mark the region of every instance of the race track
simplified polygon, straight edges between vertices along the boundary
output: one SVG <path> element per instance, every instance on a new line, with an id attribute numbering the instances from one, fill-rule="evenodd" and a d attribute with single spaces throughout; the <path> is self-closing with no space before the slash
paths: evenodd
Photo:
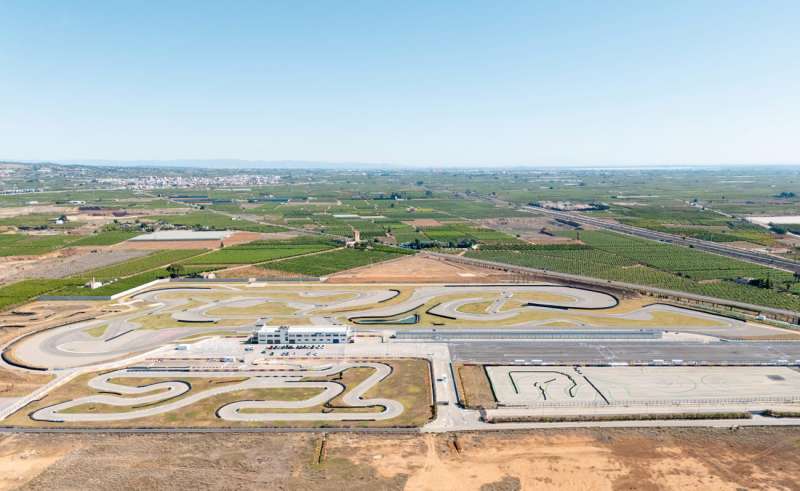
<path id="1" fill-rule="evenodd" d="M 344 362 L 320 368 L 308 367 L 301 370 L 239 371 L 195 372 L 118 370 L 95 377 L 87 383 L 91 388 L 104 393 L 75 399 L 37 410 L 31 416 L 33 420 L 56 422 L 107 422 L 133 420 L 179 410 L 213 396 L 240 391 L 259 389 L 321 389 L 320 393 L 310 398 L 299 400 L 251 400 L 230 402 L 216 410 L 217 417 L 231 421 L 369 421 L 393 419 L 405 410 L 400 402 L 385 398 L 363 399 L 364 394 L 391 374 L 391 366 L 382 363 L 362 362 Z M 353 368 L 373 368 L 373 373 L 346 393 L 342 400 L 349 408 L 381 408 L 377 411 L 357 412 L 313 412 L 275 413 L 257 411 L 263 409 L 305 409 L 324 405 L 346 390 L 342 383 L 325 381 L 302 381 L 303 378 L 332 376 Z M 140 387 L 125 385 L 112 382 L 118 378 L 225 378 L 233 375 L 248 379 L 192 394 L 189 382 L 167 380 Z M 99 404 L 132 410 L 117 412 L 75 412 L 72 408 Z"/>
<path id="2" fill-rule="evenodd" d="M 770 329 L 722 317 L 666 305 L 635 305 L 627 307 L 611 294 L 560 285 L 541 284 L 521 285 L 336 285 L 302 284 L 250 285 L 204 284 L 200 286 L 178 286 L 142 292 L 120 301 L 121 313 L 51 329 L 26 338 L 12 346 L 14 358 L 24 365 L 45 368 L 69 368 L 95 365 L 146 351 L 190 337 L 226 334 L 247 335 L 260 317 L 270 324 L 360 325 L 362 319 L 370 319 L 369 329 L 381 328 L 398 329 L 405 325 L 492 328 L 663 329 L 726 336 L 769 336 Z"/>

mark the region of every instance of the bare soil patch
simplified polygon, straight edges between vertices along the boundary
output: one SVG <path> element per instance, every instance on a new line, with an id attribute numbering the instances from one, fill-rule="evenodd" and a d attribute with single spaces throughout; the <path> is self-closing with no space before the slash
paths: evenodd
<path id="1" fill-rule="evenodd" d="M 484 408 L 488 409 L 496 407 L 496 403 L 490 382 L 482 365 L 454 365 L 460 392 L 463 398 L 465 406 L 473 408 Z"/>
<path id="2" fill-rule="evenodd" d="M 0 436 L 0 489 L 175 489 L 376 490 L 501 490 L 511 489 L 594 490 L 680 490 L 687 489 L 732 490 L 796 490 L 800 464 L 793 456 L 800 448 L 800 428 L 680 429 L 653 429 L 541 430 L 526 432 L 414 435 L 361 434 L 273 434 L 71 435 L 25 434 Z"/>
<path id="3" fill-rule="evenodd" d="M 12 218 L 32 214 L 49 214 L 58 215 L 63 214 L 67 215 L 77 213 L 77 207 L 72 206 L 40 205 L 30 205 L 32 206 L 12 207 L 0 207 L 0 218 Z"/>
<path id="4" fill-rule="evenodd" d="M 33 372 L 0 368 L 0 398 L 24 396 L 32 392 L 36 389 L 48 383 L 53 379 L 53 375 Z"/>
<path id="5" fill-rule="evenodd" d="M 135 250 L 151 251 L 155 250 L 196 249 L 216 249 L 220 247 L 220 241 L 216 240 L 187 240 L 183 241 L 126 241 L 114 246 L 115 248 Z"/>
<path id="6" fill-rule="evenodd" d="M 758 251 L 768 249 L 766 246 L 745 241 L 732 241 L 725 244 L 727 245 L 741 249 L 752 251 Z"/>
<path id="7" fill-rule="evenodd" d="M 385 282 L 408 283 L 444 282 L 453 283 L 493 282 L 507 280 L 511 275 L 502 272 L 471 266 L 449 263 L 419 255 L 414 255 L 388 261 L 365 267 L 332 275 L 328 279 L 328 283 L 378 283 Z"/>
<path id="8" fill-rule="evenodd" d="M 0 259 L 0 283 L 35 278 L 46 279 L 63 278 L 146 255 L 145 251 L 125 249 L 113 249 L 109 247 L 95 246 L 86 246 L 82 247 L 72 247 L 55 251 L 43 256 L 13 256 Z"/>
<path id="9" fill-rule="evenodd" d="M 576 241 L 572 239 L 555 235 L 556 232 L 570 229 L 570 228 L 546 216 L 533 216 L 529 217 L 515 217 L 484 219 L 478 221 L 482 226 L 502 231 L 511 235 L 519 235 L 521 239 L 537 244 L 571 243 Z"/>
<path id="10" fill-rule="evenodd" d="M 435 219 L 416 219 L 412 220 L 404 221 L 402 223 L 406 224 L 413 227 L 418 227 L 422 228 L 427 227 L 434 227 L 441 226 L 443 223 Z"/>
<path id="11" fill-rule="evenodd" d="M 283 271 L 266 269 L 258 266 L 247 265 L 247 266 L 234 267 L 214 272 L 218 278 L 264 278 L 269 277 L 292 278 L 300 278 L 304 275 Z"/>

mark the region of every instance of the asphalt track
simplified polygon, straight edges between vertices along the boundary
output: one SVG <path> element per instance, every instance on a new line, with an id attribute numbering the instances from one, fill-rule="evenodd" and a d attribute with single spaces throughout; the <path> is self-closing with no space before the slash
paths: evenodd
<path id="1" fill-rule="evenodd" d="M 240 325 L 225 325 L 225 319 L 252 319 L 253 324 L 259 316 L 255 314 L 207 317 L 203 314 L 207 310 L 235 306 L 250 306 L 254 303 L 277 301 L 272 295 L 298 294 L 298 300 L 287 302 L 298 307 L 301 316 L 315 309 L 335 307 L 344 308 L 372 304 L 397 294 L 389 289 L 377 289 L 370 291 L 359 291 L 343 288 L 323 290 L 319 292 L 300 292 L 289 288 L 273 287 L 268 292 L 254 291 L 255 295 L 245 295 L 250 292 L 218 286 L 206 289 L 184 288 L 161 289 L 137 294 L 135 302 L 142 305 L 138 310 L 111 318 L 88 321 L 64 326 L 27 337 L 14 346 L 15 356 L 26 364 L 36 367 L 63 368 L 86 366 L 101 363 L 128 355 L 135 352 L 147 351 L 191 335 L 199 335 L 214 331 L 243 331 Z M 161 314 L 169 314 L 172 318 L 185 316 L 192 325 L 143 330 L 138 321 Z M 220 301 L 210 301 L 199 307 L 182 309 L 191 303 L 190 296 L 227 293 L 231 298 Z M 104 324 L 109 325 L 101 337 L 92 337 L 86 330 Z M 351 294 L 347 299 L 326 302 L 320 301 L 318 297 L 345 294 Z M 312 323 L 329 324 L 329 320 L 322 318 L 312 318 Z M 200 322 L 204 320 L 220 320 L 217 324 Z M 186 294 L 185 298 L 171 298 L 176 294 Z"/>
<path id="2" fill-rule="evenodd" d="M 150 378 L 154 377 L 175 378 L 214 378 L 231 377 L 232 372 L 133 371 L 124 369 L 100 375 L 90 380 L 88 384 L 91 388 L 104 393 L 75 399 L 37 410 L 31 416 L 33 420 L 56 422 L 101 422 L 124 421 L 153 416 L 181 409 L 213 396 L 232 392 L 259 389 L 321 389 L 320 393 L 307 399 L 292 401 L 278 401 L 257 400 L 232 402 L 218 409 L 217 416 L 223 420 L 241 421 L 346 421 L 391 419 L 400 415 L 405 410 L 399 402 L 385 398 L 363 399 L 363 395 L 391 374 L 391 367 L 381 363 L 356 362 L 352 363 L 338 363 L 322 369 L 259 371 L 239 371 L 234 373 L 237 377 L 248 376 L 244 381 L 210 389 L 180 398 L 192 389 L 189 383 L 181 381 L 165 381 L 141 387 L 136 387 L 114 383 L 113 378 Z M 293 413 L 244 412 L 240 410 L 277 409 L 302 409 L 323 405 L 342 393 L 346 388 L 338 382 L 312 381 L 301 381 L 306 377 L 323 377 L 337 374 L 352 368 L 371 368 L 375 370 L 369 377 L 351 389 L 343 398 L 344 403 L 352 407 L 381 407 L 378 412 L 346 412 L 332 413 L 301 412 Z M 140 408 L 122 412 L 90 413 L 64 412 L 72 408 L 90 404 L 100 404 L 118 407 Z M 158 404 L 157 403 L 174 399 L 172 403 Z"/>
<path id="3" fill-rule="evenodd" d="M 503 341 L 485 342 L 452 342 L 448 344 L 453 361 L 461 362 L 506 364 L 511 363 L 588 364 L 627 363 L 653 363 L 656 359 L 671 365 L 675 359 L 683 363 L 726 364 L 800 364 L 800 342 L 729 342 L 695 343 L 648 341 L 583 342 L 575 341 L 511 342 Z"/>
<path id="4" fill-rule="evenodd" d="M 604 310 L 617 304 L 616 298 L 605 293 L 563 286 L 542 284 L 538 285 L 481 286 L 473 285 L 454 287 L 442 285 L 416 286 L 409 299 L 384 307 L 382 301 L 396 297 L 397 291 L 381 286 L 369 288 L 340 286 L 323 288 L 316 285 L 303 291 L 303 285 L 259 287 L 237 287 L 218 285 L 202 288 L 181 287 L 143 292 L 121 303 L 133 306 L 135 310 L 111 318 L 87 321 L 60 327 L 27 337 L 14 345 L 14 355 L 21 362 L 31 367 L 65 368 L 88 366 L 124 357 L 132 353 L 147 351 L 191 335 L 200 335 L 214 331 L 246 332 L 252 324 L 242 325 L 242 320 L 251 320 L 254 324 L 259 315 L 251 310 L 265 304 L 283 304 L 295 311 L 289 317 L 301 317 L 315 324 L 343 323 L 345 316 L 389 316 L 442 299 L 436 310 L 439 314 L 470 322 L 484 322 L 493 327 L 502 322 L 508 326 L 533 327 L 550 323 L 568 315 L 575 328 L 609 328 L 608 319 L 618 319 L 620 328 L 636 328 L 660 312 L 680 313 L 684 317 L 681 329 L 719 335 L 754 335 L 751 331 L 756 328 L 734 320 L 668 306 L 654 305 L 619 314 L 607 314 Z M 551 302 L 554 308 L 538 305 L 500 310 L 509 300 L 524 301 L 537 297 Z M 460 311 L 459 307 L 467 303 L 491 300 L 491 307 L 484 313 L 473 314 Z M 546 313 L 544 320 L 514 321 L 513 316 L 533 310 Z M 150 319 L 151 328 L 143 328 L 142 323 L 155 316 L 168 316 L 163 328 Z M 93 336 L 85 331 L 103 325 L 108 326 L 100 336 Z"/>

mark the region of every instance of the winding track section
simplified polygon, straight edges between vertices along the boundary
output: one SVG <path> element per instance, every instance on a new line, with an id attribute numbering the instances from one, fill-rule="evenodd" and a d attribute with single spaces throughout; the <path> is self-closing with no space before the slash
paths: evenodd
<path id="1" fill-rule="evenodd" d="M 644 307 L 630 312 L 618 313 L 602 312 L 617 305 L 617 298 L 605 293 L 561 285 L 534 284 L 530 285 L 435 285 L 415 286 L 412 294 L 401 300 L 385 303 L 398 295 L 397 291 L 387 287 L 372 288 L 339 286 L 306 292 L 296 286 L 243 287 L 235 288 L 228 285 L 217 285 L 201 288 L 184 286 L 138 293 L 125 303 L 139 308 L 112 317 L 81 322 L 49 330 L 21 339 L 13 344 L 14 357 L 29 367 L 62 368 L 83 367 L 122 358 L 136 352 L 145 352 L 190 336 L 222 331 L 243 332 L 249 329 L 241 321 L 248 319 L 254 322 L 260 315 L 244 310 L 236 313 L 236 308 L 249 309 L 263 303 L 280 303 L 296 311 L 289 316 L 308 319 L 304 322 L 320 324 L 341 323 L 361 317 L 390 317 L 421 306 L 441 302 L 430 309 L 431 313 L 456 320 L 479 322 L 502 322 L 508 327 L 534 327 L 548 324 L 552 319 L 514 322 L 514 317 L 528 310 L 547 310 L 580 311 L 581 320 L 572 322 L 577 326 L 608 326 L 608 319 L 617 319 L 628 327 L 635 327 L 636 321 L 650 321 L 655 312 L 678 312 L 677 308 L 664 306 Z M 744 331 L 750 329 L 741 322 L 680 309 L 685 319 L 680 330 L 716 334 L 721 331 L 729 333 L 732 327 Z M 467 303 L 492 301 L 486 312 L 470 313 L 460 310 Z M 164 326 L 151 329 L 143 328 L 143 321 L 156 316 L 169 317 Z M 91 335 L 87 330 L 106 324 L 106 328 L 99 337 Z M 507 302 L 520 300 L 528 304 L 509 306 Z"/>
<path id="2" fill-rule="evenodd" d="M 123 421 L 157 415 L 177 410 L 213 396 L 232 392 L 257 389 L 271 389 L 302 388 L 321 389 L 320 393 L 304 400 L 288 401 L 253 400 L 232 402 L 217 409 L 217 416 L 223 420 L 240 421 L 333 421 L 385 420 L 394 418 L 402 414 L 404 407 L 398 401 L 384 398 L 363 399 L 364 394 L 391 374 L 392 368 L 387 364 L 370 362 L 346 362 L 320 369 L 290 370 L 263 371 L 211 372 L 193 372 L 179 373 L 180 377 L 217 378 L 236 376 L 249 376 L 247 380 L 218 387 L 181 397 L 191 390 L 191 385 L 183 381 L 166 381 L 139 387 L 128 386 L 112 382 L 116 378 L 131 378 L 174 377 L 179 374 L 173 371 L 134 371 L 123 369 L 100 375 L 90 380 L 88 385 L 95 390 L 108 393 L 89 396 L 68 401 L 37 410 L 30 415 L 33 420 L 56 422 L 98 422 Z M 344 395 L 343 402 L 352 407 L 381 407 L 380 411 L 372 412 L 342 413 L 292 413 L 240 412 L 262 409 L 303 409 L 325 404 L 342 393 L 346 389 L 341 383 L 324 381 L 302 381 L 303 378 L 335 375 L 351 368 L 372 368 L 375 372 Z M 70 409 L 89 404 L 101 404 L 116 407 L 133 407 L 132 411 L 97 413 L 64 412 Z M 167 404 L 158 404 L 170 400 Z"/>

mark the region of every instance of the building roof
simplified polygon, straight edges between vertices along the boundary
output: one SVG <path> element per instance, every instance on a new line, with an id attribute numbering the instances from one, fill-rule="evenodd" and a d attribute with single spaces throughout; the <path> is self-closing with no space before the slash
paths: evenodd
<path id="1" fill-rule="evenodd" d="M 302 334 L 325 333 L 346 333 L 350 331 L 350 326 L 326 326 L 308 325 L 306 326 L 257 326 L 259 333 L 277 333 L 282 327 L 288 329 L 289 334 Z"/>
<path id="2" fill-rule="evenodd" d="M 202 231 L 180 230 L 171 230 L 167 231 L 160 231 L 148 234 L 140 235 L 129 240 L 134 241 L 181 241 L 204 240 L 221 240 L 230 236 L 234 232 L 228 231 Z"/>

